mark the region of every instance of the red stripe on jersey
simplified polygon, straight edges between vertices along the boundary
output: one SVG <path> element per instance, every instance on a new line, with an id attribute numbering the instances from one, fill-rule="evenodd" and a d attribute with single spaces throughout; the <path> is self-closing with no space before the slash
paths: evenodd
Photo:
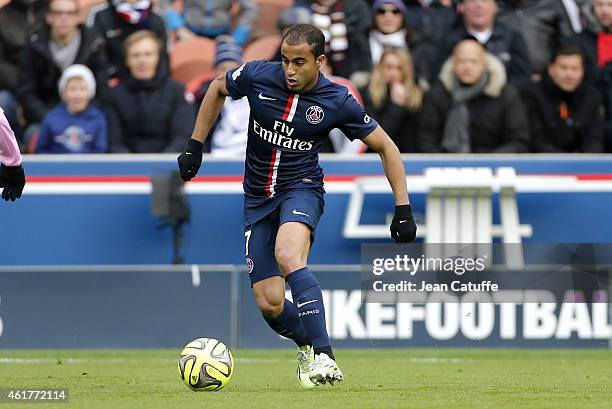
<path id="1" fill-rule="evenodd" d="M 277 152 L 279 152 L 275 149 L 272 149 L 272 154 L 271 159 L 269 165 L 269 169 L 268 180 L 266 184 L 266 188 L 265 188 L 267 196 L 270 197 L 272 196 L 271 185 L 272 187 L 274 172 L 274 168 L 276 160 Z"/>
<path id="2" fill-rule="evenodd" d="M 288 118 L 291 111 L 292 103 L 293 105 L 294 94 L 290 94 L 282 117 L 282 120 L 287 121 Z"/>

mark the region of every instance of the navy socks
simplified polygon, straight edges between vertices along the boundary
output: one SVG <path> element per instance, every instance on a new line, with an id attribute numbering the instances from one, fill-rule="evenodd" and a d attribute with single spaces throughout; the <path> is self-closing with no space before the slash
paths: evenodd
<path id="1" fill-rule="evenodd" d="M 287 299 L 285 299 L 282 311 L 280 315 L 274 318 L 268 318 L 264 316 L 264 318 L 270 327 L 281 336 L 291 339 L 299 346 L 311 345 L 310 339 L 298 315 L 298 311 L 295 305 Z"/>
<path id="2" fill-rule="evenodd" d="M 329 338 L 326 327 L 324 306 L 321 289 L 318 281 L 308 268 L 304 267 L 287 275 L 286 280 L 291 289 L 294 304 L 298 311 L 298 314 L 305 329 L 310 338 L 316 354 L 324 351 L 330 358 L 334 359 Z"/>

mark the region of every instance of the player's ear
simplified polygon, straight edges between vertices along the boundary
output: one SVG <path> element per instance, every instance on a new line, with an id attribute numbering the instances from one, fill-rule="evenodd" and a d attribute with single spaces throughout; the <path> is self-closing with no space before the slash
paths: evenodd
<path id="1" fill-rule="evenodd" d="M 326 59 L 325 55 L 320 55 L 320 56 L 316 58 L 316 64 L 318 69 L 322 69 L 321 68 L 324 64 L 326 60 Z"/>

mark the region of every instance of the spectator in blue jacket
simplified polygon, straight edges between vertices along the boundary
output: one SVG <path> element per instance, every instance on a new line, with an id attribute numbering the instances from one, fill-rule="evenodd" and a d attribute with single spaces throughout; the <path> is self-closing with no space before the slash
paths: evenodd
<path id="1" fill-rule="evenodd" d="M 107 124 L 104 113 L 93 105 L 91 101 L 95 95 L 96 84 L 92 71 L 84 65 L 76 64 L 69 67 L 63 72 L 58 85 L 59 93 L 63 100 L 45 115 L 35 149 L 35 153 L 105 153 L 108 147 Z"/>

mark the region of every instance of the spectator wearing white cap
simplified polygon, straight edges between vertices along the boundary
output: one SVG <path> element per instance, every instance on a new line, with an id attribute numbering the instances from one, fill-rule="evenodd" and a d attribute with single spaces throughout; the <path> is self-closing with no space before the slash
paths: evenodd
<path id="1" fill-rule="evenodd" d="M 40 132 L 36 142 L 35 153 L 103 153 L 107 151 L 108 145 L 108 135 L 106 118 L 103 112 L 94 106 L 91 102 L 95 95 L 96 83 L 94 76 L 90 69 L 84 65 L 76 64 L 67 68 L 62 74 L 58 82 L 58 90 L 62 101 L 46 114 L 43 120 Z"/>

